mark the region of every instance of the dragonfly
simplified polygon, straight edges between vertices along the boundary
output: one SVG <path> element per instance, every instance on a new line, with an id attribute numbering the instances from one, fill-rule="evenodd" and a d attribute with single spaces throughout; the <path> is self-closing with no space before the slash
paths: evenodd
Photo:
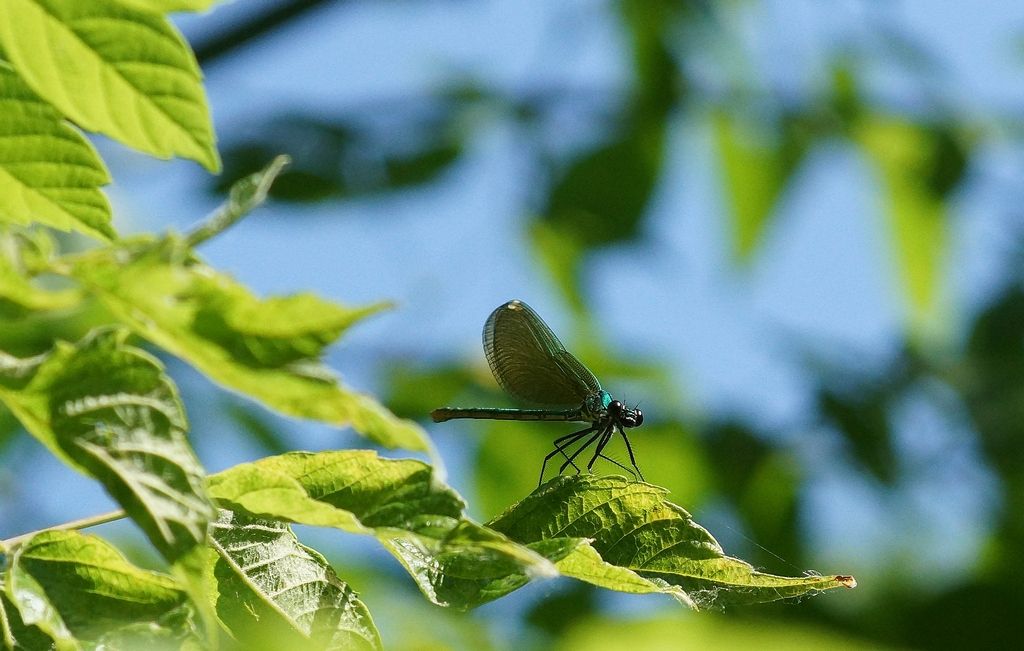
<path id="1" fill-rule="evenodd" d="M 584 422 L 589 426 L 554 440 L 555 449 L 544 458 L 540 478 L 542 484 L 547 463 L 560 453 L 565 460 L 558 469 L 560 475 L 571 465 L 579 473 L 575 460 L 584 450 L 596 444 L 593 454 L 586 466 L 589 473 L 598 458 L 604 458 L 643 481 L 643 476 L 637 464 L 626 430 L 643 424 L 643 413 L 638 407 L 630 408 L 603 389 L 595 375 L 573 355 L 567 351 L 555 334 L 533 309 L 521 300 L 510 300 L 494 310 L 486 321 L 483 331 L 483 348 L 493 376 L 505 392 L 522 402 L 538 408 L 477 408 L 443 407 L 430 412 L 434 423 L 456 419 Z M 604 454 L 604 449 L 617 433 L 622 436 L 633 470 Z M 568 449 L 581 439 L 584 443 L 570 453 Z"/>

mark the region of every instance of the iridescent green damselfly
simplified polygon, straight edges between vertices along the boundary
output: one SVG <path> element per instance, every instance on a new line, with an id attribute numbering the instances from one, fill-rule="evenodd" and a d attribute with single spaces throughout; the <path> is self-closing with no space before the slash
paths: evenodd
<path id="1" fill-rule="evenodd" d="M 595 452 L 586 466 L 589 472 L 598 458 L 603 458 L 643 480 L 625 429 L 642 425 L 644 414 L 637 408 L 629 408 L 602 389 L 595 375 L 563 346 L 557 337 L 533 309 L 520 300 L 512 300 L 495 309 L 486 321 L 483 332 L 483 346 L 492 374 L 505 392 L 525 403 L 535 405 L 540 408 L 438 408 L 430 414 L 436 423 L 456 419 L 475 419 L 586 422 L 590 426 L 554 440 L 555 449 L 544 458 L 540 475 L 542 483 L 547 462 L 559 453 L 565 458 L 559 470 L 559 475 L 570 465 L 580 471 L 574 459 L 596 442 Z M 621 435 L 629 455 L 632 470 L 602 453 L 616 432 Z M 584 443 L 570 454 L 565 450 L 585 437 Z"/>

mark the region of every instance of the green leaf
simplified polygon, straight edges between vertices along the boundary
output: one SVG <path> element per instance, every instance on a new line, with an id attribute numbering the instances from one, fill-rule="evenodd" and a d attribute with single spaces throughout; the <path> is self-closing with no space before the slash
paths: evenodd
<path id="1" fill-rule="evenodd" d="M 217 343 L 229 351 L 235 359 L 251 366 L 280 367 L 306 359 L 316 359 L 321 355 L 325 347 L 339 337 L 341 332 L 357 321 L 382 309 L 382 304 L 356 309 L 347 308 L 323 300 L 312 294 L 302 294 L 258 300 L 248 294 L 214 291 L 209 293 L 195 317 L 195 329 L 202 336 Z"/>
<path id="2" fill-rule="evenodd" d="M 4 257 L 20 271 L 29 275 L 34 275 L 51 272 L 57 245 L 50 229 L 39 227 L 12 227 L 0 229 L 0 246 L 4 251 Z"/>
<path id="3" fill-rule="evenodd" d="M 159 362 L 146 353 L 124 344 L 125 331 L 99 330 L 76 345 L 60 344 L 46 356 L 0 365 L 0 397 L 33 435 L 73 466 L 97 479 L 144 531 L 159 551 L 171 562 L 179 560 L 205 539 L 206 525 L 213 512 L 203 486 L 203 472 L 185 437 L 187 422 L 175 389 Z"/>
<path id="4" fill-rule="evenodd" d="M 53 107 L 39 98 L 9 66 L 0 61 L 0 162 L 0 222 L 25 225 L 36 222 L 66 231 L 75 230 L 105 240 L 117 238 L 111 226 L 111 212 L 109 203 L 99 188 L 110 181 L 109 174 L 93 148 L 81 134 L 64 121 Z"/>
<path id="5" fill-rule="evenodd" d="M 919 336 L 942 335 L 948 331 L 948 322 L 942 309 L 942 284 L 944 265 L 950 244 L 948 218 L 945 203 L 946 196 L 959 179 L 963 169 L 950 171 L 942 167 L 945 160 L 953 157 L 944 154 L 943 139 L 917 125 L 897 119 L 875 116 L 862 120 L 855 136 L 879 170 L 885 201 L 884 211 L 892 237 L 892 252 L 907 301 L 908 320 L 912 333 Z"/>
<path id="6" fill-rule="evenodd" d="M 322 649 L 382 649 L 381 641 L 368 610 L 349 585 L 339 579 L 325 559 L 315 551 L 300 544 L 287 524 L 275 521 L 253 518 L 223 510 L 221 516 L 211 527 L 211 543 L 217 553 L 211 556 L 210 572 L 216 592 L 214 599 L 218 616 L 234 637 L 248 648 L 265 649 L 307 648 Z"/>
<path id="7" fill-rule="evenodd" d="M 627 568 L 613 565 L 604 561 L 596 550 L 587 542 L 578 546 L 568 555 L 557 562 L 556 566 L 561 574 L 607 589 L 621 592 L 637 594 L 660 593 L 668 594 L 689 607 L 696 608 L 696 604 L 690 598 L 681 588 L 645 578 Z"/>
<path id="8" fill-rule="evenodd" d="M 0 4 L 0 46 L 15 69 L 33 91 L 84 129 L 101 132 L 141 151 L 163 158 L 178 155 L 196 160 L 212 171 L 218 171 L 220 164 L 199 69 L 186 42 L 167 19 L 155 13 L 137 10 L 114 0 L 6 0 Z"/>
<path id="9" fill-rule="evenodd" d="M 134 249 L 101 250 L 78 258 L 71 273 L 99 298 L 118 319 L 145 338 L 185 360 L 216 381 L 287 415 L 341 425 L 351 424 L 356 431 L 385 446 L 429 451 L 429 441 L 421 428 L 410 421 L 397 418 L 369 396 L 350 390 L 339 382 L 318 360 L 324 347 L 350 325 L 381 307 L 345 308 L 308 295 L 260 300 L 232 279 L 206 266 L 189 254 L 179 240 L 169 239 L 154 244 L 143 243 Z"/>
<path id="10" fill-rule="evenodd" d="M 131 638 L 137 645 L 123 648 L 140 648 L 144 642 L 147 648 L 179 648 L 182 641 L 195 635 L 194 623 L 186 594 L 175 580 L 166 575 L 140 569 L 128 563 L 118 551 L 100 538 L 71 531 L 50 531 L 34 536 L 14 552 L 5 587 L 8 599 L 17 607 L 24 625 L 36 626 L 65 648 L 74 648 L 76 640 L 101 645 L 113 639 Z"/>
<path id="11" fill-rule="evenodd" d="M 744 561 L 726 556 L 716 540 L 680 507 L 664 500 L 665 490 L 642 482 L 633 482 L 614 476 L 575 475 L 555 478 L 490 522 L 488 526 L 521 543 L 528 544 L 552 538 L 569 537 L 587 538 L 605 563 L 629 570 L 662 586 L 677 586 L 685 590 L 694 607 L 701 608 L 764 602 L 813 594 L 837 587 L 854 587 L 853 577 L 812 575 L 790 578 L 760 573 Z M 614 587 L 613 580 L 605 587 Z"/>
<path id="12" fill-rule="evenodd" d="M 77 305 L 81 299 L 81 293 L 73 289 L 65 290 L 48 290 L 33 284 L 28 277 L 19 272 L 11 262 L 4 257 L 0 257 L 0 315 L 10 312 L 18 313 L 22 311 L 26 312 L 65 309 Z"/>
<path id="13" fill-rule="evenodd" d="M 5 600 L 11 604 L 11 617 L 13 622 L 20 624 L 19 628 L 27 628 L 36 630 L 46 638 L 53 640 L 58 649 L 79 649 L 76 638 L 52 603 L 46 598 L 44 588 L 30 575 L 24 574 L 19 577 L 15 574 L 15 568 L 10 567 L 5 577 Z"/>
<path id="14" fill-rule="evenodd" d="M 206 10 L 216 3 L 223 1 L 221 0 L 118 0 L 121 2 L 138 8 L 142 10 L 158 13 L 185 12 L 198 12 Z"/>
<path id="15" fill-rule="evenodd" d="M 712 127 L 719 153 L 722 179 L 732 225 L 734 255 L 739 262 L 749 262 L 766 230 L 777 201 L 795 165 L 795 161 L 783 142 L 773 142 L 764 130 L 754 130 L 752 124 L 745 124 L 735 117 L 719 111 L 713 116 Z"/>
<path id="16" fill-rule="evenodd" d="M 3 648 L 15 651 L 27 651 L 55 649 L 76 649 L 74 643 L 65 638 L 55 639 L 47 634 L 37 625 L 29 625 L 24 622 L 18 609 L 10 600 L 4 588 L 4 584 L 0 582 L 0 639 L 3 643 Z"/>
<path id="17" fill-rule="evenodd" d="M 431 466 L 417 460 L 384 460 L 371 451 L 336 451 L 316 453 L 291 453 L 237 466 L 210 477 L 210 493 L 231 509 L 308 525 L 334 527 L 348 532 L 374 535 L 404 566 L 427 597 L 439 605 L 470 608 L 503 595 L 523 585 L 533 577 L 556 574 L 554 567 L 541 554 L 513 543 L 504 536 L 472 522 L 463 516 L 464 502 L 454 491 L 435 480 Z M 542 541 L 545 555 L 560 558 L 577 546 L 578 541 Z"/>
<path id="18" fill-rule="evenodd" d="M 28 334 L 28 339 L 36 339 L 44 343 L 38 347 L 27 346 L 37 352 L 52 345 L 54 330 L 43 324 L 43 320 L 56 320 L 75 317 L 70 308 L 79 307 L 83 293 L 76 288 L 68 288 L 68 281 L 50 276 L 54 247 L 50 229 L 42 227 L 30 228 L 0 226 L 0 319 L 7 319 L 0 343 L 9 347 L 20 339 L 24 340 L 23 332 Z"/>

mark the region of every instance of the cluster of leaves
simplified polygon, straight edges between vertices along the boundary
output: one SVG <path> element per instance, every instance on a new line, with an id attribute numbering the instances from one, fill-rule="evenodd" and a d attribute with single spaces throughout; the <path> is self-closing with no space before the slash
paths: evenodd
<path id="1" fill-rule="evenodd" d="M 11 0 L 0 4 L 0 242 L 0 306 L 9 352 L 0 352 L 0 401 L 25 429 L 69 467 L 100 483 L 122 512 L 2 541 L 0 631 L 6 648 L 137 648 L 144 643 L 174 648 L 238 644 L 243 648 L 381 648 L 380 638 L 366 606 L 321 554 L 301 544 L 290 527 L 297 523 L 373 537 L 400 562 L 429 601 L 464 610 L 503 596 L 537 578 L 565 575 L 596 586 L 629 593 L 665 593 L 692 607 L 772 601 L 854 584 L 851 577 L 810 575 L 794 578 L 769 575 L 725 554 L 716 541 L 659 488 L 614 477 L 557 477 L 485 525 L 467 518 L 464 501 L 423 461 L 386 459 L 362 450 L 282 454 L 207 476 L 187 440 L 189 424 L 174 383 L 158 359 L 135 344 L 137 339 L 187 362 L 212 380 L 282 414 L 350 427 L 378 445 L 432 453 L 424 430 L 343 383 L 320 362 L 325 347 L 382 306 L 346 307 L 306 294 L 261 299 L 202 260 L 194 249 L 260 204 L 285 163 L 283 158 L 232 186 L 229 200 L 212 218 L 188 234 L 118 238 L 101 188 L 110 175 L 79 129 L 98 132 L 155 157 L 184 156 L 216 171 L 219 163 L 199 72 L 191 51 L 163 12 L 203 8 L 211 2 L 123 0 Z M 76 529 L 115 517 L 130 517 L 166 561 L 167 572 L 147 571 L 131 565 L 112 544 Z M 35 331 L 55 314 L 87 315 L 96 326 L 75 341 L 32 340 L 29 354 L 15 346 L 20 323 Z M 60 252 L 45 228 L 78 231 L 102 242 L 83 252 Z"/>

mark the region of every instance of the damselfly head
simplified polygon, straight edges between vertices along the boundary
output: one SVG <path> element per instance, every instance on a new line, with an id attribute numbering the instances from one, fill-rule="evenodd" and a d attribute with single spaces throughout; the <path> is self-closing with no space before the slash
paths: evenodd
<path id="1" fill-rule="evenodd" d="M 628 410 L 627 415 L 623 417 L 623 424 L 627 427 L 637 427 L 643 424 L 643 414 L 641 410 L 637 409 Z"/>
<path id="2" fill-rule="evenodd" d="M 643 413 L 638 409 L 631 409 L 627 407 L 621 402 L 617 400 L 612 400 L 608 405 L 607 410 L 610 417 L 616 422 L 627 428 L 640 426 L 643 422 Z"/>

